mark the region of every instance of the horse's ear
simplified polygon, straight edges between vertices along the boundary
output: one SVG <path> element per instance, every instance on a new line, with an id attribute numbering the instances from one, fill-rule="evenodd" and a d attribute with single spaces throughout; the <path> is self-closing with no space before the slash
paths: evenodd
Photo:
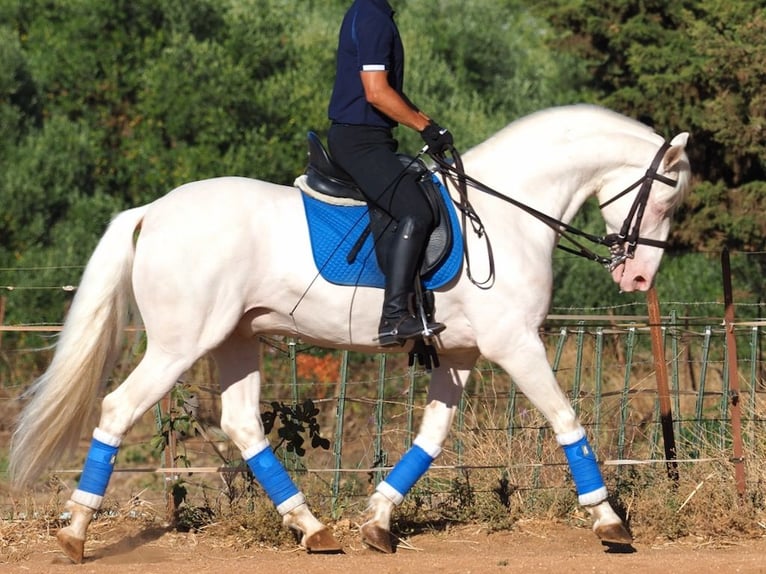
<path id="1" fill-rule="evenodd" d="M 678 163 L 682 157 L 688 140 L 689 134 L 688 132 L 682 132 L 675 136 L 670 143 L 671 147 L 666 153 L 663 162 L 664 171 L 668 171 Z"/>

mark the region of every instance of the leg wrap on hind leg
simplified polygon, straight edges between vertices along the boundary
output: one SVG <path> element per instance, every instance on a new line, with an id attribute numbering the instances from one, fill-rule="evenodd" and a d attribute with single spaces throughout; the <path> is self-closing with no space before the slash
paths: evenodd
<path id="1" fill-rule="evenodd" d="M 121 439 L 110 435 L 96 428 L 93 433 L 93 437 L 78 486 L 72 495 L 71 500 L 89 508 L 96 510 L 100 508 L 105 492 L 112 474 L 116 457 Z"/>
<path id="2" fill-rule="evenodd" d="M 243 457 L 258 481 L 276 507 L 278 512 L 283 516 L 305 502 L 305 498 L 294 483 L 281 463 L 274 454 L 267 439 L 262 442 L 243 451 Z"/>
<path id="3" fill-rule="evenodd" d="M 397 505 L 401 503 L 404 497 L 421 476 L 426 472 L 434 460 L 441 453 L 441 447 L 430 443 L 418 436 L 411 447 L 394 467 L 385 480 L 378 485 L 376 490 Z"/>
<path id="4" fill-rule="evenodd" d="M 597 463 L 596 457 L 585 435 L 585 430 L 581 427 L 574 431 L 556 436 L 557 440 L 562 447 L 566 455 L 578 495 L 578 501 L 581 505 L 588 506 L 598 504 L 607 498 L 607 490 L 604 484 L 600 470 Z"/>

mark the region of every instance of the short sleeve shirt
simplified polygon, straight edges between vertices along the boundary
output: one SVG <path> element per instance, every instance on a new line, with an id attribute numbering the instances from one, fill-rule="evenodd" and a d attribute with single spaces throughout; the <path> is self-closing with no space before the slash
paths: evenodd
<path id="1" fill-rule="evenodd" d="M 397 123 L 377 110 L 366 101 L 360 73 L 364 71 L 387 71 L 389 84 L 399 93 L 403 93 L 404 61 L 404 51 L 398 29 L 393 19 L 394 12 L 387 0 L 355 0 L 345 15 L 340 29 L 338 45 L 335 81 L 327 115 L 334 123 L 388 127 L 395 127 Z"/>

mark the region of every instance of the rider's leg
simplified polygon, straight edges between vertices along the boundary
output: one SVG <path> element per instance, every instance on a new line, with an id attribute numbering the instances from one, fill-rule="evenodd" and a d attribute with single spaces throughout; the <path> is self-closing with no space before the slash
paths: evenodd
<path id="1" fill-rule="evenodd" d="M 384 299 L 379 327 L 379 343 L 383 346 L 396 345 L 403 340 L 421 337 L 425 329 L 436 334 L 445 328 L 444 324 L 433 322 L 424 326 L 421 319 L 414 314 L 410 308 L 410 299 L 413 293 L 418 269 L 420 265 L 424 246 L 429 231 L 414 218 L 407 216 L 398 222 L 388 256 L 388 268 L 384 270 L 386 276 Z"/>

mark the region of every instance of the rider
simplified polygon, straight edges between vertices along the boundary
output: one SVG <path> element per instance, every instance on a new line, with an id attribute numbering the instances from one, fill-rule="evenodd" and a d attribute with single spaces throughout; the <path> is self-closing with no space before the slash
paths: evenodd
<path id="1" fill-rule="evenodd" d="M 416 175 L 407 171 L 396 154 L 398 143 L 393 136 L 393 130 L 399 123 L 419 132 L 430 153 L 443 154 L 453 143 L 452 133 L 438 125 L 410 102 L 403 91 L 404 50 L 398 29 L 393 19 L 394 11 L 387 0 L 355 0 L 345 15 L 339 33 L 335 81 L 328 112 L 332 124 L 328 134 L 328 145 L 333 158 L 356 182 L 367 200 L 378 263 L 385 276 L 385 291 L 377 342 L 382 346 L 398 345 L 407 339 L 417 339 L 423 335 L 424 325 L 410 310 L 409 303 L 427 240 L 434 225 L 434 217 L 429 203 L 417 182 Z M 434 334 L 446 328 L 443 323 L 429 322 L 426 328 Z"/>

